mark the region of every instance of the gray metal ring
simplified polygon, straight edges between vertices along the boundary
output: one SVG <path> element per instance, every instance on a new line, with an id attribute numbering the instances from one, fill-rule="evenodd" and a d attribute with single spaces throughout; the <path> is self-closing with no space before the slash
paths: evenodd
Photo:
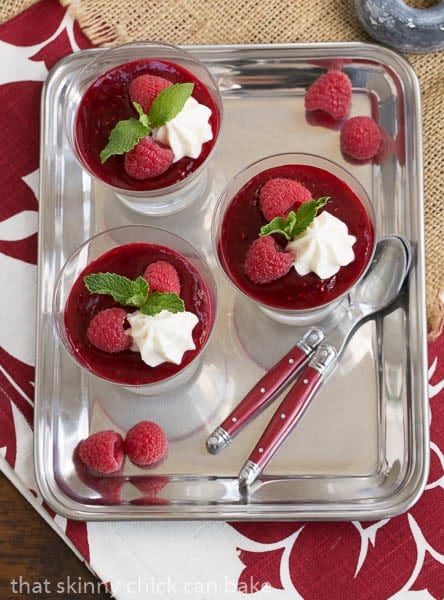
<path id="1" fill-rule="evenodd" d="M 355 5 L 357 16 L 367 33 L 379 42 L 404 52 L 418 53 L 436 51 L 444 49 L 444 0 L 435 6 L 425 9 L 416 9 L 408 6 L 401 0 L 355 0 Z"/>

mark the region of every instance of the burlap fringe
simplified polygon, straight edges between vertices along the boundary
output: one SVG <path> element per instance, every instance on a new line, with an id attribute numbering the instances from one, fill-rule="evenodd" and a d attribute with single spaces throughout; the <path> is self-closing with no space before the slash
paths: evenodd
<path id="1" fill-rule="evenodd" d="M 36 2 L 36 0 L 0 0 L 0 23 L 10 19 L 16 16 Z"/>
<path id="2" fill-rule="evenodd" d="M 427 316 L 429 327 L 428 334 L 428 338 L 432 341 L 440 337 L 444 330 L 444 291 L 438 292 L 428 286 L 427 289 Z"/>
<path id="3" fill-rule="evenodd" d="M 68 8 L 68 12 L 81 24 L 82 30 L 92 43 L 97 46 L 107 46 L 111 45 L 117 41 L 121 43 L 125 41 L 130 41 L 125 34 L 125 27 L 117 23 L 112 25 L 104 21 L 99 21 L 95 15 L 89 17 L 83 9 L 81 0 L 59 0 L 61 5 Z"/>

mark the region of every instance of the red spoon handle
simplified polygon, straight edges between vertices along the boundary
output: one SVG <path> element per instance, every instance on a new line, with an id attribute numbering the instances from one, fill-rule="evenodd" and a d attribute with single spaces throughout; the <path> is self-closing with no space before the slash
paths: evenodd
<path id="1" fill-rule="evenodd" d="M 307 407 L 321 383 L 322 375 L 319 371 L 308 365 L 303 371 L 274 414 L 259 440 L 250 455 L 248 459 L 258 465 L 262 470 L 285 440 L 290 432 L 300 419 L 304 411 Z"/>
<path id="2" fill-rule="evenodd" d="M 223 422 L 220 426 L 231 436 L 238 432 L 253 416 L 257 415 L 259 410 L 263 408 L 268 402 L 293 374 L 304 365 L 309 358 L 299 347 L 294 346 L 283 358 L 256 383 L 232 412 Z"/>
<path id="3" fill-rule="evenodd" d="M 309 359 L 313 351 L 325 337 L 324 332 L 317 328 L 311 328 L 295 346 L 291 349 L 260 379 L 226 418 L 213 432 L 207 439 L 207 448 L 209 452 L 216 453 L 228 444 L 235 435 L 272 400 L 276 393 L 284 386 L 286 382 L 302 368 Z"/>
<path id="4" fill-rule="evenodd" d="M 331 372 L 338 355 L 336 349 L 329 344 L 322 344 L 315 353 L 308 364 L 299 375 L 298 378 L 273 415 L 259 440 L 239 473 L 239 487 L 245 487 L 254 482 L 285 440 L 289 434 L 300 420 L 317 391 L 323 382 Z"/>

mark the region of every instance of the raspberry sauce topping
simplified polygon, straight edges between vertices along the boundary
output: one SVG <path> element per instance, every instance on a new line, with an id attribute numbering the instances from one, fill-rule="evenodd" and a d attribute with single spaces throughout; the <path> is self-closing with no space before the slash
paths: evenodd
<path id="1" fill-rule="evenodd" d="M 80 103 L 75 126 L 76 146 L 80 156 L 92 173 L 105 182 L 118 188 L 130 190 L 156 190 L 172 185 L 185 178 L 199 167 L 205 160 L 213 147 L 217 137 L 220 125 L 220 113 L 205 85 L 192 74 L 180 66 L 166 61 L 152 60 L 140 60 L 126 63 L 107 72 L 96 80 L 86 92 Z M 132 177 L 124 170 L 124 155 L 112 156 L 102 164 L 100 158 L 100 154 L 107 144 L 110 134 L 117 122 L 137 117 L 137 113 L 132 103 L 130 88 L 132 81 L 139 77 L 148 74 L 161 78 L 173 83 L 193 83 L 193 98 L 211 110 L 210 123 L 213 134 L 213 139 L 203 144 L 201 154 L 196 158 L 184 157 L 171 165 L 162 172 L 148 179 L 143 178 L 139 179 Z M 136 168 L 136 173 L 140 175 L 140 169 Z"/>
<path id="2" fill-rule="evenodd" d="M 225 212 L 218 249 L 219 258 L 223 267 L 239 288 L 250 297 L 267 306 L 282 309 L 295 310 L 316 308 L 333 300 L 348 290 L 365 270 L 371 256 L 374 243 L 374 230 L 364 207 L 360 200 L 347 184 L 332 174 L 320 168 L 306 165 L 283 165 L 265 170 L 254 177 L 235 195 Z M 278 250 L 285 250 L 287 242 L 281 234 L 273 235 L 274 240 L 278 246 L 274 249 L 268 241 L 269 247 L 259 253 L 264 256 L 263 270 L 266 262 L 274 269 L 282 269 L 283 276 L 267 282 L 265 273 L 253 274 L 254 281 L 248 276 L 251 260 L 251 248 L 257 239 L 262 226 L 267 223 L 260 204 L 260 190 L 272 178 L 286 178 L 295 180 L 309 190 L 312 198 L 329 197 L 328 204 L 320 209 L 320 213 L 326 210 L 347 225 L 349 234 L 355 237 L 356 241 L 353 247 L 355 259 L 328 279 L 322 279 L 313 272 L 300 276 L 294 268 L 287 269 L 285 258 Z"/>
<path id="3" fill-rule="evenodd" d="M 110 250 L 91 263 L 79 276 L 72 288 L 65 309 L 65 327 L 70 344 L 77 359 L 87 368 L 97 375 L 111 381 L 127 385 L 141 385 L 160 381 L 175 374 L 195 358 L 208 339 L 214 318 L 207 288 L 195 267 L 185 258 L 170 248 L 155 244 L 143 243 L 131 243 Z M 88 338 L 88 329 L 95 316 L 108 309 L 121 308 L 110 295 L 89 293 L 85 285 L 84 276 L 97 273 L 115 273 L 133 280 L 147 272 L 149 264 L 157 285 L 162 285 L 162 281 L 177 288 L 177 280 L 173 273 L 173 267 L 180 282 L 180 294 L 186 309 L 197 316 L 198 322 L 192 332 L 195 349 L 186 351 L 180 364 L 166 362 L 154 367 L 150 367 L 142 361 L 140 354 L 124 347 L 117 352 L 109 352 L 96 347 Z M 121 324 L 119 331 L 113 332 L 113 344 L 115 338 L 119 339 Z M 168 263 L 172 268 L 167 270 L 163 263 Z"/>

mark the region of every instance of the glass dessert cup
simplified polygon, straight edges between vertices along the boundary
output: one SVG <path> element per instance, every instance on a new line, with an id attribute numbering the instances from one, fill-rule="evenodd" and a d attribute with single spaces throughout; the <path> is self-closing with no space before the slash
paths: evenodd
<path id="1" fill-rule="evenodd" d="M 178 236 L 160 228 L 140 225 L 132 225 L 113 228 L 97 234 L 82 244 L 68 259 L 58 275 L 53 296 L 53 316 L 58 336 L 65 349 L 77 364 L 94 377 L 134 393 L 147 396 L 166 393 L 187 382 L 195 372 L 211 337 L 216 314 L 216 286 L 212 273 L 199 253 L 187 242 Z M 179 364 L 166 361 L 151 367 L 144 363 L 139 352 L 129 349 L 113 353 L 100 350 L 91 344 L 87 336 L 88 326 L 95 314 L 107 308 L 121 307 L 110 295 L 89 292 L 85 286 L 83 278 L 85 274 L 104 272 L 116 273 L 133 280 L 142 273 L 148 264 L 160 260 L 170 262 L 176 268 L 181 286 L 180 297 L 184 300 L 185 310 L 197 314 L 198 322 L 191 331 L 195 349 L 186 349 Z M 128 314 L 136 308 L 125 306 Z"/>
<path id="2" fill-rule="evenodd" d="M 208 168 L 219 138 L 223 111 L 221 96 L 214 78 L 202 62 L 187 52 L 175 46 L 156 41 L 139 41 L 121 45 L 98 53 L 96 57 L 75 75 L 67 91 L 64 110 L 67 135 L 72 152 L 82 168 L 116 194 L 123 203 L 134 211 L 150 216 L 163 216 L 177 213 L 188 206 L 205 192 L 208 178 Z M 166 78 L 175 83 L 194 82 L 192 97 L 212 110 L 209 120 L 213 135 L 212 139 L 203 143 L 199 156 L 192 158 L 185 156 L 170 166 L 164 174 L 149 179 L 137 180 L 125 173 L 123 156 L 112 156 L 102 165 L 100 161 L 100 153 L 107 143 L 109 134 L 116 122 L 138 116 L 130 100 L 128 90 L 129 83 L 134 77 L 148 73 Z M 114 102 L 102 102 L 103 98 L 108 99 L 110 95 Z M 111 106 L 105 111 L 101 110 L 104 104 Z"/>
<path id="3" fill-rule="evenodd" d="M 264 158 L 249 165 L 239 172 L 228 182 L 217 203 L 212 221 L 212 238 L 216 257 L 219 265 L 234 288 L 257 305 L 262 312 L 277 322 L 298 326 L 310 325 L 322 319 L 340 303 L 364 274 L 372 259 L 376 242 L 375 221 L 373 207 L 365 190 L 352 174 L 334 162 L 316 155 L 300 153 L 283 153 Z M 249 279 L 244 270 L 245 257 L 253 241 L 258 238 L 261 227 L 269 222 L 263 214 L 259 200 L 259 190 L 266 181 L 273 178 L 294 179 L 305 186 L 311 193 L 313 199 L 329 196 L 328 204 L 319 210 L 319 215 L 324 210 L 332 213 L 348 225 L 348 233 L 356 237 L 353 247 L 355 258 L 351 263 L 341 267 L 336 275 L 321 280 L 313 271 L 303 276 L 293 267 L 283 276 L 271 282 L 255 283 Z M 282 234 L 276 233 L 272 236 L 283 251 L 287 242 Z"/>

